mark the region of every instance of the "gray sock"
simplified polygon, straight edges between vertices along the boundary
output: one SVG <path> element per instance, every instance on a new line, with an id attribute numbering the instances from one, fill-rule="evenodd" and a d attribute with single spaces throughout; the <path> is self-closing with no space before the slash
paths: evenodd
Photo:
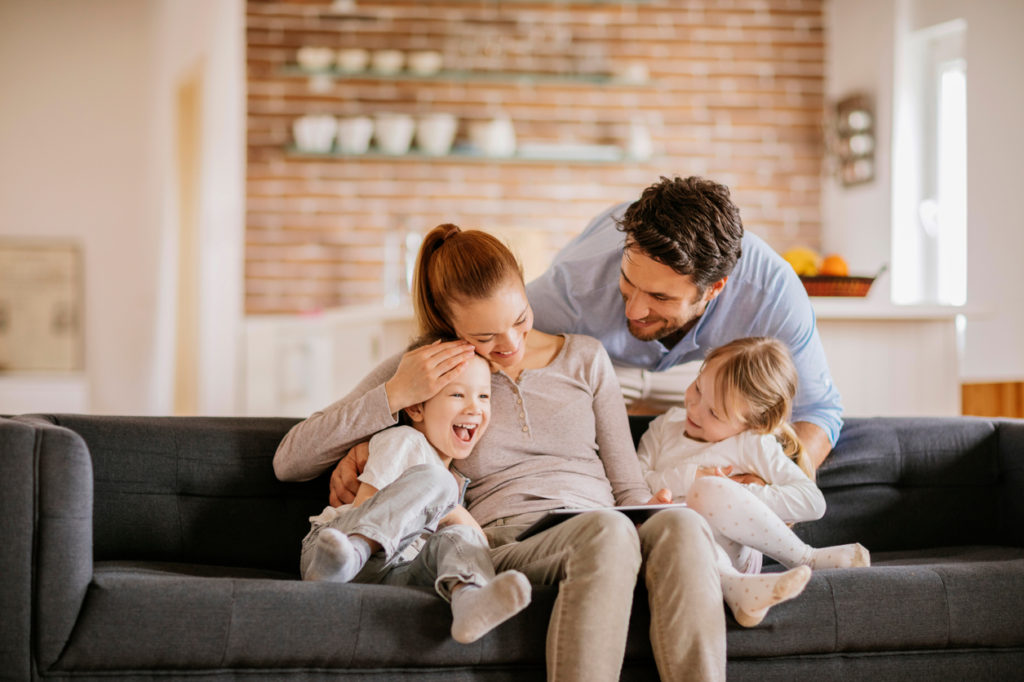
<path id="1" fill-rule="evenodd" d="M 360 572 L 372 553 L 369 544 L 360 537 L 351 537 L 332 528 L 324 528 L 318 536 L 313 558 L 306 572 L 305 579 L 317 581 L 349 582 Z"/>

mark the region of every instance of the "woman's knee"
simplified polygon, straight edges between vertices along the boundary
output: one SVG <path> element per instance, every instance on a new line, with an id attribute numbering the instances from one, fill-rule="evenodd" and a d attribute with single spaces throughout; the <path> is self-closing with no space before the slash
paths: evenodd
<path id="1" fill-rule="evenodd" d="M 638 571 L 640 560 L 640 545 L 635 524 L 625 514 L 610 510 L 597 510 L 578 516 L 573 520 L 578 527 L 576 544 L 593 556 L 600 557 L 599 561 L 610 562 L 630 561 L 636 565 Z"/>
<path id="2" fill-rule="evenodd" d="M 691 508 L 680 508 L 661 511 L 654 515 L 641 526 L 640 535 L 646 547 L 654 547 L 663 543 L 667 546 L 683 548 L 688 551 L 692 548 L 708 546 L 713 540 L 713 534 L 706 520 L 697 512 Z"/>

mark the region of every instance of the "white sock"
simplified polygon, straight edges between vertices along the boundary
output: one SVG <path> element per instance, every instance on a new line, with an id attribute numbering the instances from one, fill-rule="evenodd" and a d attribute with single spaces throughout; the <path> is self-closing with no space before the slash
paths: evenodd
<path id="1" fill-rule="evenodd" d="M 803 590 L 811 576 L 812 572 L 808 566 L 800 566 L 781 573 L 750 574 L 730 573 L 722 572 L 722 586 L 724 599 L 740 625 L 746 627 L 752 627 L 760 623 L 766 615 L 770 607 L 797 596 Z"/>
<path id="2" fill-rule="evenodd" d="M 498 575 L 490 582 L 483 586 L 467 585 L 454 591 L 451 600 L 453 619 L 451 630 L 452 637 L 458 642 L 467 644 L 475 641 L 525 608 L 531 602 L 531 586 L 526 576 L 517 571 L 507 571 Z"/>
<path id="3" fill-rule="evenodd" d="M 810 559 L 806 564 L 813 569 L 840 568 L 866 567 L 870 565 L 870 554 L 867 548 L 858 543 L 818 548 L 812 551 Z"/>
<path id="4" fill-rule="evenodd" d="M 340 582 L 349 582 L 359 573 L 372 553 L 369 543 L 359 537 L 351 537 L 333 528 L 323 528 L 318 536 L 313 558 L 306 572 L 305 580 Z"/>

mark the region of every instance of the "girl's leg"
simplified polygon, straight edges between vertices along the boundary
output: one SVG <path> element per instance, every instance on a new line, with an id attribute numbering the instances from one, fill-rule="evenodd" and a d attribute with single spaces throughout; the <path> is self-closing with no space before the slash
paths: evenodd
<path id="1" fill-rule="evenodd" d="M 424 532 L 436 530 L 438 522 L 456 505 L 458 497 L 457 484 L 449 472 L 438 466 L 420 465 L 406 470 L 399 478 L 381 490 L 359 507 L 340 509 L 334 519 L 322 525 L 316 524 L 303 541 L 300 569 L 304 579 L 347 582 L 359 573 L 369 556 L 369 550 L 382 549 L 388 559 L 392 559 Z"/>
<path id="2" fill-rule="evenodd" d="M 745 574 L 737 571 L 724 551 L 718 550 L 717 555 L 717 564 L 720 576 L 723 597 L 738 623 L 745 627 L 754 627 L 762 621 L 771 607 L 782 602 L 793 598 L 801 593 L 813 573 L 807 566 L 798 566 L 782 573 Z"/>
<path id="3" fill-rule="evenodd" d="M 870 566 L 870 556 L 867 549 L 858 543 L 820 548 L 814 548 L 801 541 L 783 521 L 766 505 L 742 485 L 726 478 L 716 477 L 702 477 L 695 481 L 687 496 L 687 504 L 703 516 L 717 533 L 734 541 L 757 549 L 789 567 L 808 566 L 815 569 Z"/>

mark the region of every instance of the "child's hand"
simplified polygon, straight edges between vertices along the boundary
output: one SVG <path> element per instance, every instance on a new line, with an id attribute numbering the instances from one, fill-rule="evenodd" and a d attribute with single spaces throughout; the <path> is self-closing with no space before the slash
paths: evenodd
<path id="1" fill-rule="evenodd" d="M 467 361 L 475 352 L 473 346 L 467 342 L 460 340 L 442 343 L 438 341 L 415 349 L 404 354 L 393 377 L 384 384 L 390 409 L 395 413 L 407 407 L 421 403 L 437 394 L 440 389 L 460 374 Z"/>
<path id="2" fill-rule="evenodd" d="M 331 476 L 329 502 L 332 507 L 353 502 L 360 486 L 359 476 L 365 467 L 369 455 L 368 442 L 364 441 L 351 448 L 347 454 L 337 465 Z"/>
<path id="3" fill-rule="evenodd" d="M 732 474 L 733 467 L 731 465 L 724 467 L 704 467 L 696 469 L 695 478 L 700 477 L 711 476 L 724 477 L 729 478 Z"/>
<path id="4" fill-rule="evenodd" d="M 647 504 L 652 505 L 671 503 L 673 498 L 671 491 L 665 488 L 664 488 L 655 493 L 654 495 Z"/>

